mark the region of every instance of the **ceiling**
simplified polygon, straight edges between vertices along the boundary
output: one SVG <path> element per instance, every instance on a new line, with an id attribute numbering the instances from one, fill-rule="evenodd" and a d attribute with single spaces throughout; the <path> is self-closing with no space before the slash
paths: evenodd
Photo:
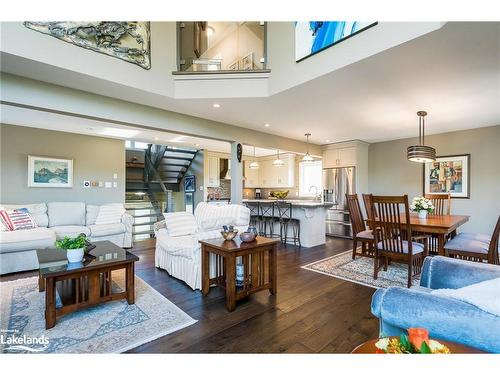
<path id="1" fill-rule="evenodd" d="M 426 135 L 500 124 L 500 23 L 472 22 L 446 23 L 440 29 L 290 89 L 265 98 L 215 99 L 221 108 L 213 108 L 214 99 L 176 99 L 136 90 L 132 87 L 118 86 L 114 87 L 107 82 L 96 83 L 96 79 L 79 77 L 71 72 L 61 70 L 49 72 L 43 67 L 18 64 L 2 64 L 2 70 L 20 75 L 42 77 L 47 81 L 101 94 L 104 89 L 105 95 L 155 107 L 305 141 L 304 132 L 312 133 L 311 142 L 319 145 L 356 139 L 372 142 L 417 136 L 417 110 L 425 110 L 429 113 L 426 119 Z"/>
<path id="2" fill-rule="evenodd" d="M 149 143 L 167 145 L 181 148 L 196 149 L 204 149 L 217 152 L 226 153 L 230 153 L 230 143 L 211 139 L 181 135 L 174 133 L 134 127 L 118 125 L 114 123 L 110 123 L 82 118 L 18 107 L 0 104 L 1 122 L 5 124 L 15 125 L 67 132 L 100 137 L 137 141 Z M 273 155 L 276 154 L 276 150 L 256 147 L 255 154 L 257 157 Z M 253 156 L 253 147 L 247 145 L 243 145 L 243 154 L 249 156 Z"/>

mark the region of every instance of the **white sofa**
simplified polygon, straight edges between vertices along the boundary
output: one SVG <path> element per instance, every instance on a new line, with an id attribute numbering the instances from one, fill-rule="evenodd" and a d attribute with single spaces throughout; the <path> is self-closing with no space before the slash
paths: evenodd
<path id="1" fill-rule="evenodd" d="M 0 209 L 11 210 L 21 208 L 26 208 L 36 222 L 38 227 L 33 229 L 1 232 L 0 237 L 0 274 L 37 269 L 38 265 L 36 250 L 45 248 L 54 247 L 55 240 L 84 233 L 88 236 L 90 241 L 99 241 L 108 240 L 121 247 L 132 247 L 132 233 L 133 217 L 126 213 L 122 214 L 121 223 L 96 225 L 95 223 L 100 206 L 94 205 L 87 205 L 82 202 L 50 202 L 44 203 L 21 205 L 14 205 L 8 204 L 0 205 Z"/>
<path id="2" fill-rule="evenodd" d="M 201 240 L 212 239 L 221 237 L 221 230 L 223 225 L 232 225 L 240 232 L 247 231 L 250 219 L 250 210 L 242 205 L 233 205 L 216 206 L 210 205 L 204 202 L 200 202 L 197 206 L 194 215 L 198 227 L 195 234 L 175 237 L 170 236 L 164 220 L 155 224 L 156 245 L 155 258 L 155 265 L 160 268 L 165 269 L 170 275 L 183 281 L 193 289 L 201 289 L 201 247 L 198 241 Z"/>

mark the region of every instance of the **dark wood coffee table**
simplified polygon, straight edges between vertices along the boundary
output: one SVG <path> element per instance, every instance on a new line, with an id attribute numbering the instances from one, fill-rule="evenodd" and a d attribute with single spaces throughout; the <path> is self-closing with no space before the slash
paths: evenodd
<path id="1" fill-rule="evenodd" d="M 91 306 L 104 302 L 126 298 L 129 304 L 134 304 L 135 300 L 134 271 L 134 263 L 140 258 L 109 241 L 94 242 L 96 247 L 85 254 L 83 262 L 77 263 L 68 263 L 66 256 L 66 251 L 58 249 L 41 249 L 36 251 L 39 263 L 39 291 L 45 291 L 45 310 L 46 330 L 55 326 L 57 317 Z M 73 303 L 65 303 L 62 307 L 56 308 L 56 288 L 58 283 L 71 283 L 70 287 Z M 125 268 L 126 278 L 125 290 L 117 293 L 112 292 L 112 276 L 110 272 Z"/>
<path id="2" fill-rule="evenodd" d="M 483 351 L 457 343 L 444 340 L 440 339 L 435 339 L 442 344 L 446 346 L 450 349 L 451 354 L 475 354 L 484 353 Z M 380 339 L 372 339 L 361 344 L 354 349 L 351 353 L 356 354 L 375 354 L 376 350 L 375 343 Z"/>
<path id="3" fill-rule="evenodd" d="M 247 243 L 243 242 L 238 238 L 232 241 L 226 241 L 222 238 L 216 239 L 201 241 L 202 273 L 202 295 L 208 295 L 211 284 L 225 288 L 226 294 L 226 306 L 228 311 L 234 311 L 237 301 L 253 293 L 268 289 L 272 295 L 277 293 L 277 268 L 276 259 L 279 240 L 262 237 L 257 237 L 255 241 Z M 244 280 L 242 286 L 236 287 L 236 260 L 240 256 L 244 267 Z M 212 263 L 215 273 L 214 277 L 210 277 L 210 269 Z M 215 258 L 209 255 L 215 253 Z"/>

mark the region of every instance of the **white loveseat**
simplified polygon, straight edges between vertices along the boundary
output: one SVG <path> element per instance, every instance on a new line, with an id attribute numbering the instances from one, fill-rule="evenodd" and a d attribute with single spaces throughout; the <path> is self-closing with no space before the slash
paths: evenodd
<path id="1" fill-rule="evenodd" d="M 11 210 L 21 208 L 26 208 L 36 222 L 38 227 L 32 229 L 2 232 L 0 234 L 0 274 L 37 269 L 38 265 L 36 250 L 53 247 L 56 239 L 60 239 L 66 236 L 76 236 L 81 233 L 85 233 L 91 241 L 99 241 L 108 240 L 121 247 L 132 247 L 132 235 L 133 217 L 126 213 L 122 214 L 121 223 L 95 225 L 100 206 L 94 205 L 87 205 L 82 202 L 50 202 L 44 203 L 22 205 L 0 204 L 0 209 Z"/>
<path id="2" fill-rule="evenodd" d="M 201 289 L 201 247 L 198 241 L 201 240 L 212 239 L 221 237 L 221 230 L 223 225 L 232 225 L 240 232 L 247 231 L 250 219 L 250 213 L 249 209 L 241 205 L 230 204 L 232 205 L 217 206 L 209 205 L 204 202 L 200 202 L 195 209 L 194 216 L 197 226 L 196 233 L 188 235 L 174 237 L 170 235 L 164 220 L 155 224 L 156 245 L 155 258 L 155 265 L 160 268 L 165 269 L 170 275 L 183 281 L 193 289 Z"/>

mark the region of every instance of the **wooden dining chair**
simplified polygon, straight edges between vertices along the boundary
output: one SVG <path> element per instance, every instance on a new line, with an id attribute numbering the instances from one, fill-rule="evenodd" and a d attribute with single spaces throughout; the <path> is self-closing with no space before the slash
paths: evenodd
<path id="1" fill-rule="evenodd" d="M 478 262 L 486 262 L 493 264 L 500 265 L 499 253 L 498 249 L 500 233 L 500 215 L 499 217 L 491 237 L 469 233 L 463 233 L 459 234 L 454 238 L 446 243 L 444 247 L 446 256 L 466 260 Z"/>
<path id="2" fill-rule="evenodd" d="M 347 207 L 349 211 L 353 233 L 353 246 L 352 259 L 356 258 L 358 241 L 361 242 L 361 253 L 357 255 L 372 257 L 374 256 L 374 239 L 372 230 L 367 230 L 358 199 L 357 195 L 355 194 L 350 195 L 346 194 Z"/>
<path id="3" fill-rule="evenodd" d="M 404 263 L 408 265 L 408 273 L 407 286 L 411 288 L 412 280 L 414 277 L 419 275 L 422 269 L 424 259 L 428 254 L 428 236 L 413 236 L 410 221 L 410 213 L 408 199 L 408 195 L 402 196 L 372 196 L 372 214 L 375 218 L 375 209 L 378 214 L 376 219 L 369 220 L 369 223 L 373 230 L 375 245 L 374 270 L 374 279 L 377 279 L 379 270 L 383 264 L 384 271 L 386 271 L 390 260 L 397 263 Z M 414 242 L 418 240 L 424 243 Z"/>
<path id="4" fill-rule="evenodd" d="M 365 194 L 363 193 L 362 195 L 366 213 L 367 214 L 367 218 L 368 220 L 372 220 L 376 218 L 378 215 L 378 214 L 375 210 L 375 217 L 373 217 L 372 212 L 372 205 L 373 207 L 372 200 L 372 194 Z"/>
<path id="5" fill-rule="evenodd" d="M 450 193 L 433 193 L 431 194 L 424 194 L 424 198 L 431 200 L 434 206 L 434 210 L 433 214 L 442 216 L 443 215 L 450 215 L 451 211 L 451 197 Z"/>

